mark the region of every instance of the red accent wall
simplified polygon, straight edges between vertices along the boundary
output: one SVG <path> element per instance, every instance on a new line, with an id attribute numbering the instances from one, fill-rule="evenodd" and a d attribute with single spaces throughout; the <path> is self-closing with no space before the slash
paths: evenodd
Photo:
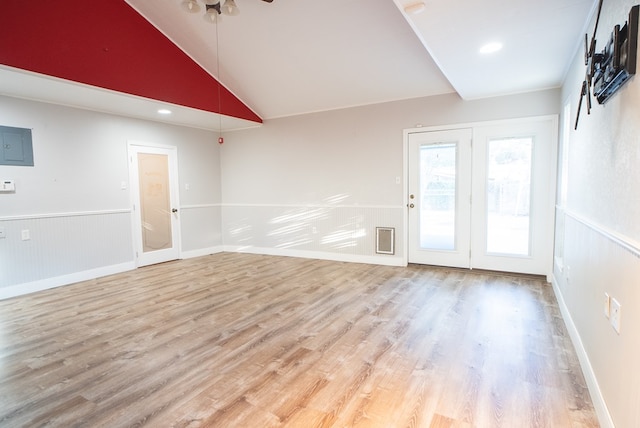
<path id="1" fill-rule="evenodd" d="M 123 0 L 0 0 L 0 63 L 9 66 L 134 95 L 217 113 L 221 109 L 223 114 L 262 123 L 261 118 L 221 85 Z M 180 13 L 177 0 L 175 13 Z"/>

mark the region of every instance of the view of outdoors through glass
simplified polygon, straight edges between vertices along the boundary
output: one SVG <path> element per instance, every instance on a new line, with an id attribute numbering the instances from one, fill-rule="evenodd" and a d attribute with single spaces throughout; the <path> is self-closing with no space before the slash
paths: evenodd
<path id="1" fill-rule="evenodd" d="M 530 211 L 533 138 L 508 138 L 502 139 L 490 140 L 488 146 L 487 173 L 487 253 L 515 255 L 530 255 Z"/>
<path id="2" fill-rule="evenodd" d="M 436 145 L 423 145 L 420 149 L 420 202 L 420 247 L 424 249 L 445 250 L 455 250 L 456 192 L 456 168 L 457 148 L 456 144 L 438 144 Z"/>

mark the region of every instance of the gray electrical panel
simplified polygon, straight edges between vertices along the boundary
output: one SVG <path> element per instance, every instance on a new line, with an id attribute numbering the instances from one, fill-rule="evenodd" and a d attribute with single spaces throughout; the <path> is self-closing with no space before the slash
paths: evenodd
<path id="1" fill-rule="evenodd" d="M 34 162 L 31 129 L 4 126 L 0 126 L 0 165 L 29 166 L 34 166 Z"/>

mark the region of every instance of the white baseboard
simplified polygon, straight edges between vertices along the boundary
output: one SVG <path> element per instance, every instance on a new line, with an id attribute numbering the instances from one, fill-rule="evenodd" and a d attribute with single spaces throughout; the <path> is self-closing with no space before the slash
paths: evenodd
<path id="1" fill-rule="evenodd" d="M 553 274 L 551 283 L 564 321 L 572 341 L 582 369 L 600 425 L 603 428 L 615 428 L 614 424 L 601 391 L 587 353 L 582 342 L 580 335 L 575 325 L 567 307 L 554 275 Z"/>
<path id="2" fill-rule="evenodd" d="M 132 261 L 116 265 L 108 266 L 46 279 L 20 284 L 0 288 L 0 300 L 6 299 L 45 290 L 75 283 L 89 280 L 101 277 L 132 270 L 136 268 L 135 263 Z"/>
<path id="3" fill-rule="evenodd" d="M 224 247 L 221 245 L 219 246 L 211 247 L 202 249 L 187 251 L 183 251 L 181 254 L 181 258 L 184 259 L 194 258 L 214 254 L 220 253 L 224 251 Z"/>
<path id="4" fill-rule="evenodd" d="M 244 246 L 224 246 L 224 252 L 230 252 L 245 253 L 265 255 L 305 258 L 355 263 L 361 263 L 378 265 L 395 266 L 407 266 L 402 257 L 390 255 L 380 256 L 368 256 L 345 254 L 329 252 L 307 251 L 284 249 Z"/>

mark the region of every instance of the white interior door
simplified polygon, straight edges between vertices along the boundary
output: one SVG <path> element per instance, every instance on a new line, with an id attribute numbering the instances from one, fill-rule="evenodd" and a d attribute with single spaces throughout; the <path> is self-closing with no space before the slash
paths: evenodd
<path id="1" fill-rule="evenodd" d="M 548 275 L 551 270 L 557 138 L 557 117 L 543 117 L 475 125 L 471 128 L 436 131 L 419 131 L 408 134 L 408 262 L 415 263 Z"/>
<path id="2" fill-rule="evenodd" d="M 471 156 L 472 129 L 467 129 L 413 133 L 409 135 L 408 147 L 409 155 L 408 205 L 409 225 L 409 262 L 414 263 L 462 267 L 469 267 L 470 235 Z"/>
<path id="3" fill-rule="evenodd" d="M 177 156 L 175 148 L 154 147 L 138 145 L 130 145 L 129 149 L 134 222 L 135 247 L 137 265 L 142 266 L 174 260 L 180 258 L 180 252 L 177 170 Z"/>

